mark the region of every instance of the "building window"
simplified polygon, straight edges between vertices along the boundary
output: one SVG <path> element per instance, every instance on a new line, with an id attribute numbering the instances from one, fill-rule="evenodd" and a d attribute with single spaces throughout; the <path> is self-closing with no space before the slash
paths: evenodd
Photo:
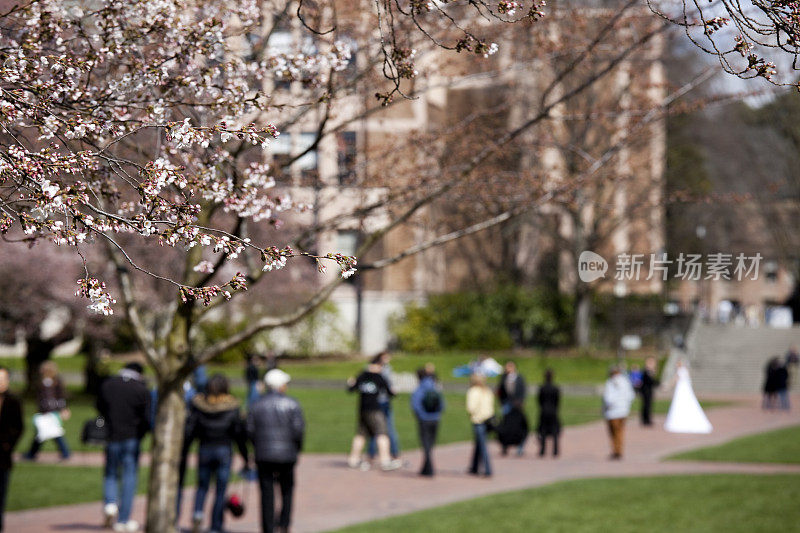
<path id="1" fill-rule="evenodd" d="M 340 230 L 337 232 L 336 251 L 344 255 L 353 256 L 355 255 L 358 247 L 359 236 L 359 232 L 355 230 Z"/>
<path id="2" fill-rule="evenodd" d="M 290 168 L 288 165 L 292 158 L 291 153 L 291 134 L 285 133 L 281 133 L 278 137 L 272 140 L 269 146 L 272 157 L 272 167 L 275 176 L 290 177 Z"/>
<path id="3" fill-rule="evenodd" d="M 337 151 L 338 173 L 338 181 L 340 185 L 351 185 L 355 183 L 356 179 L 356 132 L 348 131 L 337 133 Z"/>
<path id="4" fill-rule="evenodd" d="M 764 270 L 765 276 L 767 283 L 776 283 L 778 275 L 778 265 L 776 261 L 771 260 L 765 262 L 764 266 Z"/>

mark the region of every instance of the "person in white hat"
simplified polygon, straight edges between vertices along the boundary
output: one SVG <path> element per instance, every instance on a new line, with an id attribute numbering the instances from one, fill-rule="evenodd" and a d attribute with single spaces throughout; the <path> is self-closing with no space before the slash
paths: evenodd
<path id="1" fill-rule="evenodd" d="M 264 378 L 268 391 L 254 402 L 247 417 L 247 428 L 248 434 L 253 443 L 261 493 L 262 532 L 271 533 L 276 525 L 279 531 L 288 531 L 291 515 L 295 465 L 303 442 L 305 427 L 302 409 L 297 400 L 286 395 L 290 376 L 279 368 L 268 371 Z M 278 520 L 274 520 L 274 482 L 280 486 L 282 505 Z"/>

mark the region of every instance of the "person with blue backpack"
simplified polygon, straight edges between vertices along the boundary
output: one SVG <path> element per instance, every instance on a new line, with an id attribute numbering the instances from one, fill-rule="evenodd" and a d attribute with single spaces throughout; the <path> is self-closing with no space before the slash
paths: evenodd
<path id="1" fill-rule="evenodd" d="M 435 443 L 439 422 L 445 407 L 444 398 L 436 382 L 435 368 L 431 362 L 423 368 L 418 369 L 417 373 L 419 380 L 419 384 L 416 390 L 411 394 L 411 403 L 412 409 L 418 422 L 419 435 L 424 454 L 423 464 L 420 472 L 421 476 L 433 477 L 434 473 L 432 458 L 432 450 Z"/>

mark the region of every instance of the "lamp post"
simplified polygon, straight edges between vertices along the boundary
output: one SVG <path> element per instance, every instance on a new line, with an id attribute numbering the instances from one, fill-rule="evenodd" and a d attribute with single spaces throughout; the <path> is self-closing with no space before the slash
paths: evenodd
<path id="1" fill-rule="evenodd" d="M 623 359 L 622 337 L 624 324 L 622 312 L 623 310 L 623 301 L 627 294 L 627 286 L 624 280 L 619 280 L 614 284 L 613 291 L 615 298 L 615 324 L 616 334 L 617 356 L 618 362 L 621 363 Z"/>

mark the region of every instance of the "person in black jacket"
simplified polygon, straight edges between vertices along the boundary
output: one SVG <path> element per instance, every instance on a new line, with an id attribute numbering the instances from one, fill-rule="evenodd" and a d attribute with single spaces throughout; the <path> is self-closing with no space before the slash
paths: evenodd
<path id="1" fill-rule="evenodd" d="M 10 378 L 8 370 L 4 367 L 0 367 L 0 531 L 3 531 L 3 518 L 10 475 L 13 464 L 12 456 L 14 449 L 22 434 L 24 428 L 21 404 L 19 400 L 8 391 Z"/>
<path id="2" fill-rule="evenodd" d="M 520 427 L 514 428 L 516 433 L 527 435 L 527 421 L 524 414 L 524 402 L 527 391 L 527 387 L 524 379 L 518 372 L 515 362 L 511 361 L 507 361 L 504 367 L 504 371 L 498 384 L 496 393 L 501 404 L 502 412 L 504 417 L 508 416 L 514 409 L 516 411 L 512 417 Z M 523 436 L 518 446 L 517 453 L 520 457 L 524 452 L 525 437 Z M 504 445 L 502 449 L 503 456 L 507 454 L 507 446 Z M 524 431 L 521 429 L 524 424 Z"/>
<path id="3" fill-rule="evenodd" d="M 294 483 L 294 470 L 303 442 L 305 425 L 302 408 L 296 400 L 285 394 L 291 376 L 279 369 L 272 369 L 264 376 L 268 392 L 263 395 L 252 405 L 247 418 L 247 433 L 253 443 L 261 493 L 261 506 L 262 532 L 271 533 L 276 525 L 282 532 L 287 532 L 290 526 Z M 276 481 L 280 487 L 282 504 L 277 525 L 274 520 L 274 485 Z"/>
<path id="4" fill-rule="evenodd" d="M 651 414 L 652 412 L 652 402 L 654 391 L 660 384 L 659 380 L 655 377 L 657 369 L 656 359 L 653 357 L 648 357 L 645 362 L 645 367 L 642 373 L 641 383 L 637 390 L 641 395 L 642 399 L 641 412 L 641 422 L 643 426 L 652 426 Z"/>
<path id="5" fill-rule="evenodd" d="M 547 369 L 544 375 L 544 382 L 539 388 L 537 396 L 539 408 L 539 418 L 537 431 L 540 444 L 539 456 L 545 456 L 546 438 L 551 436 L 553 443 L 553 457 L 558 456 L 559 452 L 558 440 L 560 432 L 561 425 L 558 413 L 560 401 L 560 389 L 553 384 L 553 370 Z"/>
<path id="6" fill-rule="evenodd" d="M 137 531 L 140 525 L 130 517 L 137 485 L 138 465 L 141 440 L 150 428 L 150 411 L 151 395 L 142 375 L 143 369 L 141 364 L 133 362 L 126 365 L 118 375 L 107 379 L 103 382 L 97 402 L 98 411 L 103 416 L 108 427 L 108 442 L 106 446 L 103 492 L 104 496 L 104 514 L 107 527 L 113 526 L 116 531 Z"/>
<path id="7" fill-rule="evenodd" d="M 185 442 L 187 446 L 196 439 L 200 442 L 198 454 L 198 481 L 195 496 L 193 522 L 195 531 L 199 531 L 203 518 L 203 510 L 212 475 L 215 477 L 216 492 L 211 519 L 211 531 L 222 532 L 227 486 L 231 472 L 232 456 L 232 443 L 236 443 L 245 463 L 249 464 L 244 423 L 241 415 L 239 401 L 229 394 L 229 386 L 227 378 L 221 374 L 215 374 L 208 380 L 205 393 L 196 395 L 192 399 L 186 425 Z"/>
<path id="8" fill-rule="evenodd" d="M 359 408 L 357 434 L 353 438 L 348 464 L 351 468 L 369 469 L 369 463 L 361 461 L 361 453 L 368 438 L 374 438 L 376 442 L 381 469 L 385 471 L 394 470 L 402 466 L 402 460 L 392 460 L 390 453 L 390 442 L 386 417 L 381 407 L 381 397 L 391 398 L 395 395 L 381 373 L 382 368 L 379 359 L 374 359 L 356 379 L 351 377 L 348 381 L 348 388 L 350 392 L 359 391 Z"/>

